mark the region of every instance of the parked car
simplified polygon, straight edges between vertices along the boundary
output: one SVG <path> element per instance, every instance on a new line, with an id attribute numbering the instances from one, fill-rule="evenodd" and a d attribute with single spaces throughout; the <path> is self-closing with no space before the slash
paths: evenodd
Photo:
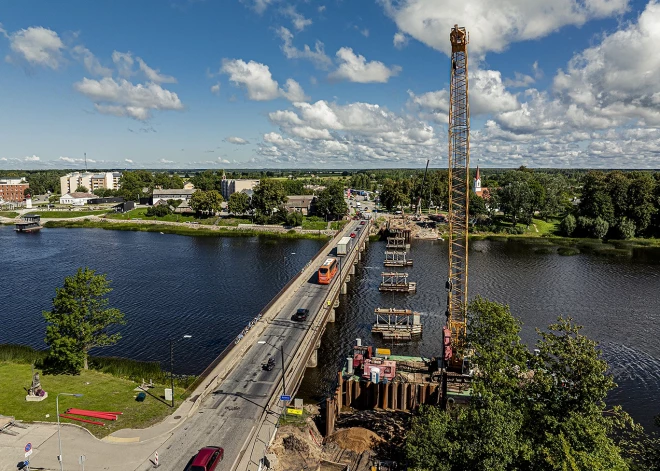
<path id="1" fill-rule="evenodd" d="M 213 471 L 222 460 L 224 455 L 224 449 L 216 446 L 208 446 L 199 450 L 199 451 L 190 464 L 186 471 Z"/>
<path id="2" fill-rule="evenodd" d="M 309 311 L 308 309 L 300 308 L 299 308 L 296 313 L 292 316 L 292 320 L 302 322 L 302 321 L 306 321 L 308 317 Z"/>

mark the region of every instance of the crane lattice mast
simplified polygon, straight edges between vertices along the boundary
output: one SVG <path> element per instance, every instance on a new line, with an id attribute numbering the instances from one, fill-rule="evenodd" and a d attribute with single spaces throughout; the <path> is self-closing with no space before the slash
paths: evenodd
<path id="1" fill-rule="evenodd" d="M 468 218 L 469 196 L 469 129 L 470 125 L 468 97 L 468 59 L 467 48 L 469 37 L 464 27 L 455 25 L 450 34 L 451 46 L 452 46 L 449 119 L 448 131 L 449 135 L 449 211 L 448 215 L 449 225 L 449 270 L 447 284 L 447 324 L 444 330 L 444 357 L 446 366 L 453 369 L 462 367 L 464 345 L 466 332 L 468 277 Z"/>

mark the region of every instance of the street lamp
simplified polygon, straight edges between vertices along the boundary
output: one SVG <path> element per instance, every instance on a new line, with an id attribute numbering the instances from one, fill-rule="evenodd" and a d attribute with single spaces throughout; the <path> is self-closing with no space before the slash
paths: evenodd
<path id="1" fill-rule="evenodd" d="M 174 363 L 173 348 L 174 342 L 183 339 L 189 339 L 193 337 L 187 334 L 180 338 L 175 339 L 170 337 L 170 360 L 171 366 L 170 364 L 171 378 L 171 389 L 172 393 L 171 402 L 171 406 L 173 409 L 174 405 Z"/>
<path id="2" fill-rule="evenodd" d="M 282 368 L 282 377 L 283 391 L 283 395 L 286 395 L 285 380 L 285 361 L 284 356 L 283 343 L 280 347 L 281 356 Z M 263 345 L 263 344 L 267 344 L 271 346 L 274 346 L 270 344 L 263 340 L 261 340 L 256 343 Z"/>
<path id="3" fill-rule="evenodd" d="M 62 448 L 60 430 L 60 426 L 59 403 L 59 396 L 61 395 L 77 397 L 82 397 L 84 394 L 72 393 L 58 393 L 56 397 L 56 409 L 58 429 L 58 437 L 59 451 L 58 460 L 60 464 L 60 470 L 63 471 Z"/>

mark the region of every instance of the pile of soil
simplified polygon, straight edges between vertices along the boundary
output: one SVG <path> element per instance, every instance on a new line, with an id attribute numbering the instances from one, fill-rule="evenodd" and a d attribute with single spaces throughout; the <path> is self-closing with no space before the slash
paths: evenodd
<path id="1" fill-rule="evenodd" d="M 360 427 L 353 427 L 351 428 L 343 429 L 335 433 L 327 438 L 327 441 L 336 443 L 340 448 L 353 451 L 357 453 L 362 453 L 376 447 L 383 441 L 378 435 L 371 431 Z"/>
<path id="2" fill-rule="evenodd" d="M 300 439 L 294 435 L 288 435 L 282 440 L 282 444 L 285 450 L 289 451 L 293 451 L 303 453 L 307 453 L 309 449 L 308 445 Z"/>

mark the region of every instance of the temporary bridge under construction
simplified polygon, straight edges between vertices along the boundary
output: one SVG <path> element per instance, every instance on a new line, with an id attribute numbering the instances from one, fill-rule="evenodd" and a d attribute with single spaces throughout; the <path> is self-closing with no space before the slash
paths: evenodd
<path id="1" fill-rule="evenodd" d="M 387 242 L 386 249 L 393 249 L 402 251 L 406 251 L 409 246 L 406 243 L 406 239 L 403 237 L 387 237 Z"/>
<path id="2" fill-rule="evenodd" d="M 408 273 L 390 272 L 384 272 L 382 275 L 382 281 L 379 287 L 379 291 L 401 292 L 408 293 L 416 293 L 416 282 L 408 282 Z"/>
<path id="3" fill-rule="evenodd" d="M 420 320 L 420 314 L 409 309 L 381 308 L 375 308 L 376 321 L 372 328 L 372 333 L 381 333 L 384 340 L 399 340 L 406 341 L 422 334 L 422 326 Z"/>
<path id="4" fill-rule="evenodd" d="M 386 251 L 385 254 L 384 267 L 404 267 L 413 265 L 413 260 L 407 260 L 407 255 L 405 251 Z"/>

